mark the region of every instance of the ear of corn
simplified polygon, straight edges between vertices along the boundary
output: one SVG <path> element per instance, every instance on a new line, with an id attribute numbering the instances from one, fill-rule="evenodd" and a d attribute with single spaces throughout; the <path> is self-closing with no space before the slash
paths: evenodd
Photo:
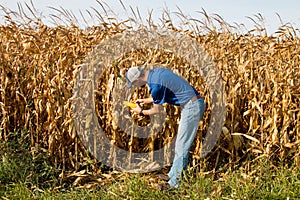
<path id="1" fill-rule="evenodd" d="M 127 106 L 131 108 L 135 108 L 138 106 L 136 104 L 131 102 L 125 101 L 123 101 L 123 105 Z"/>
<path id="2" fill-rule="evenodd" d="M 299 168 L 300 140 L 300 89 L 300 58 L 300 40 L 292 27 L 281 27 L 275 36 L 267 36 L 263 30 L 254 34 L 250 31 L 244 35 L 232 32 L 225 22 L 219 27 L 211 23 L 214 19 L 206 18 L 204 22 L 194 23 L 198 20 L 185 18 L 188 29 L 173 26 L 171 18 L 162 22 L 167 29 L 196 39 L 205 49 L 214 60 L 226 84 L 227 108 L 226 120 L 222 132 L 222 138 L 215 149 L 207 158 L 208 168 L 212 168 L 221 163 L 232 163 L 246 154 L 258 158 L 266 157 L 271 161 L 294 161 Z M 51 156 L 53 164 L 60 165 L 64 175 L 66 169 L 77 170 L 91 158 L 78 138 L 73 120 L 72 97 L 77 73 L 80 65 L 89 52 L 105 38 L 123 32 L 132 30 L 130 23 L 113 21 L 100 16 L 104 21 L 99 25 L 84 30 L 73 24 L 66 26 L 58 25 L 50 27 L 37 20 L 33 23 L 19 23 L 13 20 L 10 13 L 6 12 L 6 24 L 0 25 L 0 127 L 1 131 L 0 140 L 5 141 L 16 139 L 9 133 L 13 132 L 27 134 L 27 141 L 34 147 L 38 146 L 46 150 Z M 199 73 L 182 58 L 178 58 L 173 53 L 149 49 L 143 49 L 122 56 L 105 71 L 98 81 L 95 104 L 98 120 L 91 117 L 85 123 L 86 129 L 97 120 L 113 144 L 131 152 L 146 152 L 161 148 L 176 136 L 180 114 L 179 108 L 164 105 L 167 113 L 166 125 L 157 136 L 141 139 L 128 135 L 120 130 L 117 125 L 118 113 L 114 113 L 111 97 L 118 80 L 130 66 L 148 63 L 158 63 L 171 69 L 185 78 L 204 96 L 208 106 L 206 114 L 200 124 L 197 137 L 192 148 L 192 163 L 199 167 L 202 138 L 206 133 L 211 111 L 211 100 L 206 86 Z M 149 96 L 147 89 L 138 89 L 130 100 Z M 89 151 L 95 155 L 99 140 L 96 136 L 85 139 L 92 140 L 94 145 Z M 134 118 L 135 122 L 142 126 L 148 125 L 149 119 Z M 90 81 L 82 82 L 83 90 L 89 88 Z M 155 31 L 158 27 L 154 24 L 150 24 L 151 30 Z M 111 160 L 116 149 L 111 149 Z M 88 116 L 91 112 L 81 113 Z M 132 103 L 123 104 L 132 107 Z M 124 107 L 118 109 L 125 111 Z"/>

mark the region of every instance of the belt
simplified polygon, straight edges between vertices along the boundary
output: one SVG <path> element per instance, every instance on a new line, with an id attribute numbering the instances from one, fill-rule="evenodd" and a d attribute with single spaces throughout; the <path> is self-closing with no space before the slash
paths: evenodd
<path id="1" fill-rule="evenodd" d="M 192 98 L 187 102 L 180 107 L 183 107 L 189 104 L 190 103 L 191 103 L 201 98 L 201 96 L 197 95 L 199 96 L 195 96 Z"/>

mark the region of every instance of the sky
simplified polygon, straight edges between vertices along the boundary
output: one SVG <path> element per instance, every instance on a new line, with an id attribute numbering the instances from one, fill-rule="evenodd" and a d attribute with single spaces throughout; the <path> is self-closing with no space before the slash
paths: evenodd
<path id="1" fill-rule="evenodd" d="M 248 17 L 255 19 L 255 15 L 261 14 L 264 19 L 263 22 L 264 26 L 267 30 L 271 34 L 277 30 L 282 24 L 289 23 L 295 28 L 300 28 L 300 0 L 216 0 L 134 0 L 122 0 L 122 1 L 126 8 L 126 12 L 123 8 L 119 0 L 108 0 L 110 1 L 98 0 L 101 2 L 108 5 L 117 16 L 118 19 L 127 19 L 128 15 L 130 15 L 130 6 L 134 10 L 138 9 L 141 15 L 144 19 L 148 17 L 149 11 L 152 10 L 153 14 L 152 14 L 154 21 L 160 19 L 163 10 L 168 10 L 171 14 L 180 10 L 186 15 L 198 19 L 204 18 L 199 12 L 205 10 L 207 14 L 211 16 L 215 14 L 219 15 L 228 23 L 232 25 L 239 24 L 244 24 L 247 30 L 254 28 L 254 23 Z M 88 16 L 87 10 L 94 12 L 91 8 L 94 8 L 101 13 L 104 13 L 99 3 L 95 0 L 32 0 L 35 7 L 44 19 L 43 21 L 51 20 L 47 17 L 51 14 L 57 14 L 57 12 L 49 7 L 60 8 L 60 7 L 73 12 L 77 19 L 82 19 L 79 10 L 86 16 Z M 18 1 L 25 8 L 24 2 L 30 4 L 30 0 L 0 0 L 0 4 L 6 8 L 16 11 L 18 10 Z M 3 24 L 3 12 L 0 11 L 1 16 L 0 23 Z"/>

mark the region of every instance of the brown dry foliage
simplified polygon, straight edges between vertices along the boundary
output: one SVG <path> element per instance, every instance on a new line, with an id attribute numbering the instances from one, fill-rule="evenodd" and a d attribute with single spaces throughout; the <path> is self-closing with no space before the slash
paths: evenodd
<path id="1" fill-rule="evenodd" d="M 300 118 L 299 106 L 300 102 L 300 87 L 299 83 L 300 77 L 300 40 L 291 29 L 283 29 L 273 36 L 269 36 L 262 34 L 239 34 L 231 32 L 226 28 L 222 31 L 211 29 L 204 34 L 201 33 L 201 26 L 194 25 L 192 30 L 184 30 L 173 26 L 167 19 L 164 23 L 170 30 L 180 32 L 195 38 L 211 56 L 219 69 L 226 84 L 227 108 L 226 121 L 223 128 L 223 133 L 217 146 L 208 158 L 213 165 L 222 160 L 233 162 L 243 158 L 247 161 L 251 158 L 258 159 L 264 157 L 274 161 L 294 161 L 299 168 Z M 124 23 L 114 24 L 104 23 L 84 30 L 75 25 L 50 27 L 37 20 L 31 23 L 17 23 L 8 17 L 7 23 L 0 26 L 0 104 L 1 112 L 0 117 L 1 141 L 15 139 L 10 136 L 10 132 L 26 133 L 26 142 L 30 142 L 32 147 L 38 146 L 50 154 L 53 163 L 61 165 L 63 170 L 78 170 L 90 156 L 80 142 L 75 131 L 72 118 L 71 101 L 72 94 L 78 68 L 86 55 L 106 37 L 112 36 L 116 33 L 131 29 Z M 182 61 L 167 54 L 150 58 L 154 62 L 165 63 L 180 74 L 185 74 L 187 79 L 200 90 L 208 101 L 208 96 L 197 72 L 186 73 L 190 68 Z M 128 148 L 128 142 L 130 138 L 116 137 L 117 130 L 111 127 L 108 98 L 105 102 L 97 102 L 100 123 L 104 130 L 115 130 L 115 134 L 109 133 L 117 141 L 118 145 Z M 144 52 L 139 52 L 121 65 L 114 65 L 99 81 L 99 98 L 106 93 L 109 73 L 116 73 L 119 77 L 133 63 L 146 62 L 141 55 L 138 61 L 133 59 Z M 167 106 L 168 115 L 173 116 L 167 132 L 174 134 L 179 116 L 177 108 Z M 192 165 L 196 166 L 199 162 L 198 154 L 200 150 L 201 140 L 200 135 L 195 142 L 192 150 Z M 205 130 L 209 119 L 209 114 L 205 115 L 198 132 Z M 137 145 L 135 151 L 139 148 L 150 148 Z M 139 91 L 141 95 L 146 95 L 146 91 Z"/>

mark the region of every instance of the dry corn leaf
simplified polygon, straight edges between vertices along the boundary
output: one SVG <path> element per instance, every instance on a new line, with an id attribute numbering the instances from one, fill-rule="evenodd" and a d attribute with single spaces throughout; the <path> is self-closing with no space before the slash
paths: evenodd
<path id="1" fill-rule="evenodd" d="M 259 143 L 261 142 L 257 139 L 249 135 L 242 133 L 233 133 L 230 135 L 235 136 L 244 136 L 244 137 L 257 143 Z"/>

